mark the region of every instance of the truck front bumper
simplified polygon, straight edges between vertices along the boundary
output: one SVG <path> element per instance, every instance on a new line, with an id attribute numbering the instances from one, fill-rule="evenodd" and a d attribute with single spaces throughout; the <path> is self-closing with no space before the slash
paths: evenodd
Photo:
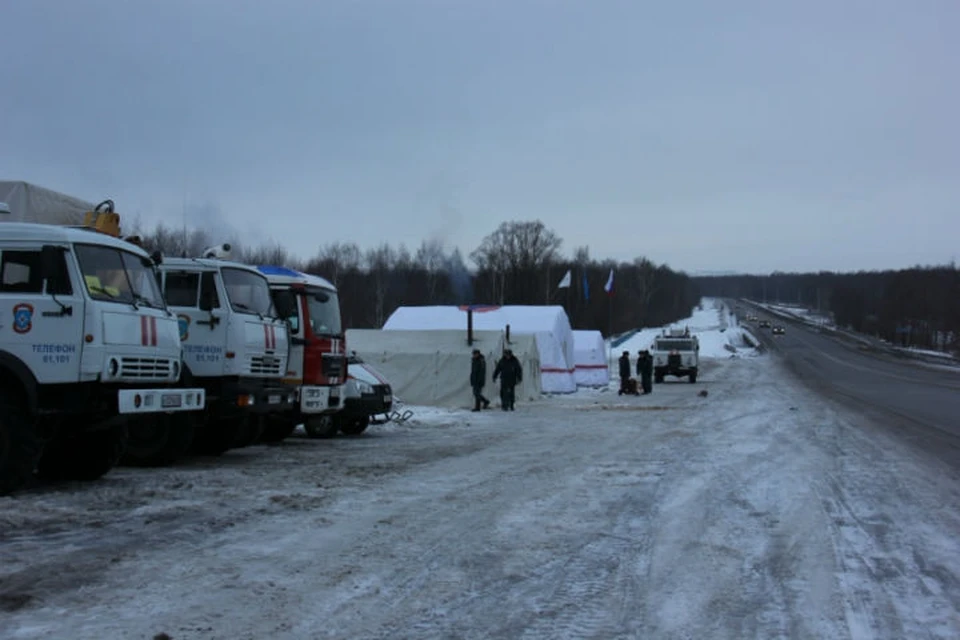
<path id="1" fill-rule="evenodd" d="M 160 388 L 158 389 L 124 389 L 117 391 L 118 414 L 143 414 L 196 411 L 205 409 L 205 390 L 201 388 Z"/>
<path id="2" fill-rule="evenodd" d="M 342 408 L 343 396 L 343 386 L 318 386 L 304 385 L 299 388 L 299 410 L 302 415 L 318 415 L 338 412 Z"/>

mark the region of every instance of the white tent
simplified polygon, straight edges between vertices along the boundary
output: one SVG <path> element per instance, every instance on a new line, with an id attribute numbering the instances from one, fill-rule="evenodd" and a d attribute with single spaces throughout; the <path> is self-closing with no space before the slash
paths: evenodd
<path id="1" fill-rule="evenodd" d="M 83 223 L 84 212 L 92 211 L 95 205 L 77 198 L 23 181 L 0 181 L 0 201 L 9 205 L 11 213 L 2 217 L 0 221 L 27 222 L 62 225 L 79 225 Z"/>
<path id="2" fill-rule="evenodd" d="M 570 393 L 576 391 L 576 383 L 574 379 L 574 340 L 568 317 L 561 306 L 477 306 L 473 312 L 473 329 L 503 331 L 509 325 L 511 335 L 535 335 L 540 358 L 542 390 L 548 393 Z M 399 330 L 458 329 L 465 332 L 468 324 L 466 307 L 448 306 L 427 306 L 413 307 L 407 306 L 398 308 L 385 322 L 383 329 L 389 331 Z"/>
<path id="3" fill-rule="evenodd" d="M 492 382 L 494 368 L 504 349 L 504 334 L 498 331 L 475 331 L 473 345 L 468 345 L 466 332 L 453 330 L 389 331 L 362 329 L 349 329 L 346 334 L 347 349 L 353 351 L 383 374 L 391 385 L 395 396 L 405 404 L 450 407 L 472 407 L 473 399 L 470 380 L 472 349 L 480 349 L 487 361 L 487 373 L 484 394 L 496 406 L 499 387 Z M 510 347 L 525 366 L 523 381 L 516 389 L 517 401 L 531 400 L 540 395 L 540 378 L 535 338 L 528 336 L 524 339 L 511 339 Z"/>
<path id="4" fill-rule="evenodd" d="M 576 383 L 580 386 L 606 386 L 610 379 L 605 342 L 600 332 L 595 330 L 575 330 L 573 333 L 574 339 L 575 373 Z"/>

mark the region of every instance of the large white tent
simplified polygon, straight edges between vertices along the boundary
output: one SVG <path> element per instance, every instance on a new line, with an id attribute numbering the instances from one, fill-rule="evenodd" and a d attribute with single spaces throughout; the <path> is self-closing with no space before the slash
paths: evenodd
<path id="1" fill-rule="evenodd" d="M 84 212 L 92 211 L 95 205 L 77 198 L 23 181 L 8 181 L 0 180 L 0 201 L 9 205 L 11 214 L 3 216 L 0 221 L 27 222 L 60 225 L 78 225 L 83 223 Z"/>
<path id="2" fill-rule="evenodd" d="M 601 333 L 595 330 L 574 330 L 575 381 L 580 386 L 606 386 L 610 379 L 608 362 L 605 343 Z"/>
<path id="3" fill-rule="evenodd" d="M 510 335 L 535 335 L 540 358 L 541 383 L 543 391 L 549 393 L 570 393 L 576 391 L 576 383 L 574 379 L 574 338 L 568 318 L 561 306 L 473 306 L 472 321 L 474 330 L 490 330 L 503 331 L 509 326 Z M 383 327 L 385 331 L 439 329 L 457 329 L 466 332 L 468 323 L 467 308 L 454 306 L 405 306 L 399 308 L 388 318 Z"/>
<path id="4" fill-rule="evenodd" d="M 390 384 L 396 397 L 405 404 L 447 407 L 472 407 L 473 399 L 470 380 L 472 349 L 480 349 L 487 361 L 487 373 L 484 394 L 493 404 L 497 404 L 499 385 L 492 382 L 493 370 L 505 347 L 503 331 L 475 331 L 472 345 L 468 345 L 466 332 L 454 330 L 426 330 L 386 331 L 371 329 L 349 329 L 346 334 L 346 346 L 383 374 Z M 541 394 L 538 356 L 535 338 L 531 336 L 511 338 L 510 347 L 524 365 L 523 381 L 516 389 L 517 401 L 532 400 Z"/>

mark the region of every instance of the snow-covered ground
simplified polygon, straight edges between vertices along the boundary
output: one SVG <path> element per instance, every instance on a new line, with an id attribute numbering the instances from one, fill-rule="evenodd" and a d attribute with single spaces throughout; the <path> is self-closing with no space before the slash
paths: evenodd
<path id="1" fill-rule="evenodd" d="M 278 446 L 250 448 L 164 470 L 118 469 L 97 483 L 46 488 L 0 499 L 0 638 L 150 638 L 162 632 L 173 638 L 774 638 L 957 638 L 960 626 L 960 473 L 901 445 L 860 416 L 843 412 L 795 382 L 771 356 L 740 357 L 714 344 L 696 384 L 667 381 L 648 396 L 617 397 L 615 386 L 519 404 L 516 412 L 419 409 L 403 424 L 375 425 L 362 437 L 325 441 L 294 437 Z M 718 311 L 708 306 L 690 319 L 691 331 L 721 334 Z"/>

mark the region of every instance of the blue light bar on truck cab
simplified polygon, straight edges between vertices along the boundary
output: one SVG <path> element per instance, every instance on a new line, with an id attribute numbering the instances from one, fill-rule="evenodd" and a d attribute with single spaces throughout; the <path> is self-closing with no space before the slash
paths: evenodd
<path id="1" fill-rule="evenodd" d="M 278 266 L 262 266 L 257 266 L 258 270 L 265 275 L 270 276 L 281 276 L 297 278 L 304 277 L 304 274 L 298 271 L 286 267 Z"/>

